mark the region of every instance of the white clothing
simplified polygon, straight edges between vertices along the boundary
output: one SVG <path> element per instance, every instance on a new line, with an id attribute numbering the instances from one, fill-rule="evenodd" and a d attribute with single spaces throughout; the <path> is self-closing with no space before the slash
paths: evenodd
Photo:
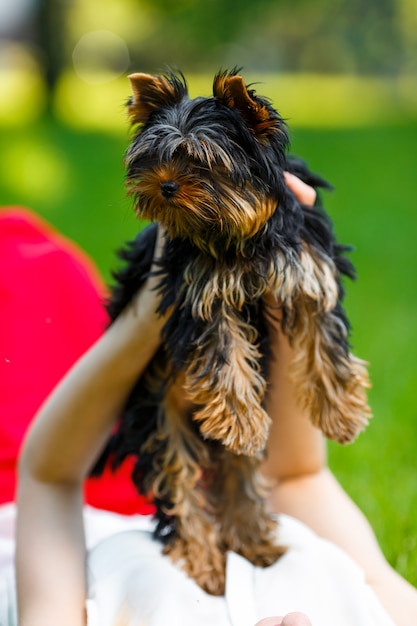
<path id="1" fill-rule="evenodd" d="M 338 547 L 316 535 L 300 522 L 285 515 L 278 516 L 278 542 L 288 547 L 288 552 L 272 566 L 264 569 L 256 567 L 237 554 L 230 552 L 227 557 L 226 580 L 226 592 L 224 597 L 215 597 L 206 593 L 167 557 L 162 555 L 160 544 L 152 539 L 153 522 L 149 517 L 139 516 L 126 517 L 86 507 L 85 516 L 87 544 L 90 550 L 88 558 L 88 626 L 166 626 L 234 626 L 252 626 L 263 617 L 297 611 L 305 612 L 316 626 L 395 626 L 371 588 L 365 581 L 362 570 Z M 15 594 L 10 559 L 13 540 L 14 507 L 10 505 L 0 510 L 0 536 L 7 537 L 0 545 L 0 626 L 16 626 Z"/>

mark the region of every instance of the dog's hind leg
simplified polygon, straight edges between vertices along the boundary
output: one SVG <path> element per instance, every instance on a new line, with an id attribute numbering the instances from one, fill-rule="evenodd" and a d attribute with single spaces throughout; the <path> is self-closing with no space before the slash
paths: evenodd
<path id="1" fill-rule="evenodd" d="M 176 382 L 167 390 L 159 423 L 157 438 L 164 442 L 164 453 L 154 460 L 155 473 L 151 489 L 160 509 L 159 514 L 170 520 L 174 531 L 167 536 L 160 536 L 165 545 L 163 551 L 206 591 L 211 594 L 220 595 L 224 593 L 225 575 L 225 553 L 220 549 L 218 525 L 216 525 L 218 501 L 214 498 L 211 502 L 207 498 L 207 484 L 213 471 L 214 462 L 211 453 L 211 445 L 202 439 L 195 424 L 192 423 L 190 414 L 184 402 L 181 375 Z"/>
<path id="2" fill-rule="evenodd" d="M 259 470 L 260 461 L 258 457 L 250 457 L 239 455 L 223 450 L 221 454 L 222 460 L 216 477 L 217 481 L 211 487 L 212 495 L 220 501 L 219 523 L 221 538 L 225 550 L 230 550 L 242 555 L 253 564 L 262 567 L 271 566 L 287 549 L 277 544 L 277 520 L 268 514 L 266 504 L 269 487 L 266 478 L 262 476 Z"/>

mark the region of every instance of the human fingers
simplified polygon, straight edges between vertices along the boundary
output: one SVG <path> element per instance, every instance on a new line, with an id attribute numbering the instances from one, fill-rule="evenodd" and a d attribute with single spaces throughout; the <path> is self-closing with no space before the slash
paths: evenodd
<path id="1" fill-rule="evenodd" d="M 148 323 L 155 322 L 155 328 L 161 328 L 162 323 L 166 320 L 169 315 L 169 310 L 162 315 L 158 313 L 161 296 L 159 288 L 161 280 L 160 271 L 160 264 L 157 262 L 162 258 L 166 235 L 164 230 L 159 224 L 154 242 L 153 257 L 149 274 L 145 282 L 140 289 L 133 300 L 134 309 L 136 309 L 135 303 L 140 300 L 142 308 L 145 307 L 149 314 Z M 151 246 L 151 240 L 147 243 Z"/>
<path id="2" fill-rule="evenodd" d="M 264 618 L 257 622 L 258 623 L 254 626 L 281 626 L 282 624 L 283 617 L 281 616 L 276 616 L 274 617 L 268 617 Z"/>
<path id="3" fill-rule="evenodd" d="M 148 288 L 152 290 L 159 284 L 160 280 L 157 274 L 158 274 L 159 265 L 158 262 L 161 258 L 163 254 L 163 250 L 166 239 L 166 233 L 162 226 L 158 223 L 157 233 L 153 255 L 152 267 L 151 268 L 150 277 L 148 280 Z"/>
<path id="4" fill-rule="evenodd" d="M 154 255 L 154 262 L 160 258 L 162 256 L 163 248 L 166 238 L 166 233 L 163 227 L 159 224 L 158 225 L 157 236 L 155 244 Z"/>
<path id="5" fill-rule="evenodd" d="M 277 616 L 264 618 L 258 622 L 255 626 L 312 626 L 310 619 L 303 613 L 299 612 L 291 612 L 284 616 Z"/>
<path id="6" fill-rule="evenodd" d="M 310 619 L 303 613 L 299 612 L 292 612 L 285 615 L 283 619 L 280 626 L 312 626 Z"/>
<path id="7" fill-rule="evenodd" d="M 296 197 L 301 203 L 309 206 L 313 206 L 316 200 L 317 194 L 314 188 L 307 184 L 303 182 L 300 178 L 286 171 L 285 170 L 284 175 L 285 181 L 290 190 L 293 192 Z"/>

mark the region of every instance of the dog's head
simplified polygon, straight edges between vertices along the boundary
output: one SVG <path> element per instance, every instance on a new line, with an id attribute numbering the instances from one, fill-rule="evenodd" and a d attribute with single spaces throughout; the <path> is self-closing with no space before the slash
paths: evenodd
<path id="1" fill-rule="evenodd" d="M 288 138 L 283 120 L 265 98 L 258 97 L 245 83 L 237 71 L 219 74 L 214 78 L 213 97 L 189 99 L 185 78 L 180 74 L 171 73 L 160 76 L 133 73 L 130 77 L 133 95 L 128 102 L 128 113 L 135 130 L 135 135 L 126 155 L 128 193 L 134 196 L 137 214 L 147 219 L 156 220 L 164 225 L 170 237 L 189 238 L 202 249 L 214 251 L 220 243 L 223 249 L 253 237 L 271 216 L 283 195 L 283 169 Z"/>

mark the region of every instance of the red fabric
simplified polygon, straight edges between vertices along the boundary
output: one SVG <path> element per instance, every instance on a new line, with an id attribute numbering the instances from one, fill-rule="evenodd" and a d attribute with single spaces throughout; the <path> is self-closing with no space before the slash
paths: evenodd
<path id="1" fill-rule="evenodd" d="M 28 424 L 46 397 L 69 368 L 102 333 L 108 321 L 101 301 L 105 291 L 99 274 L 87 256 L 74 244 L 63 237 L 45 222 L 25 209 L 17 208 L 0 209 L 0 504 L 14 499 L 16 461 L 19 448 Z M 137 495 L 130 478 L 131 464 L 127 463 L 114 475 L 107 471 L 103 478 L 87 480 L 86 499 L 90 505 L 123 513 L 149 512 L 153 508 Z"/>

